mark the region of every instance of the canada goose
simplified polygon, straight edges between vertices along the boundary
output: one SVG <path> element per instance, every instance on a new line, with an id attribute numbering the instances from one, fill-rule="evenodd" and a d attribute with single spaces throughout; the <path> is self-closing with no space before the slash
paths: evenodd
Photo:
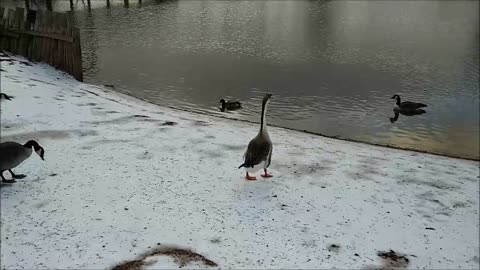
<path id="1" fill-rule="evenodd" d="M 396 105 L 394 108 L 394 109 L 403 111 L 407 111 L 416 110 L 423 107 L 427 107 L 427 105 L 426 104 L 413 102 L 407 101 L 401 102 L 401 99 L 399 95 L 395 95 L 390 99 L 396 99 Z"/>
<path id="2" fill-rule="evenodd" d="M 412 110 L 408 111 L 396 110 L 394 108 L 394 115 L 393 119 L 392 117 L 389 118 L 391 123 L 393 123 L 397 121 L 399 117 L 399 114 L 406 115 L 404 116 L 409 116 L 420 115 L 426 113 L 426 111 L 422 109 Z"/>
<path id="3" fill-rule="evenodd" d="M 0 102 L 4 100 L 11 100 L 11 97 L 4 93 L 0 93 Z"/>
<path id="4" fill-rule="evenodd" d="M 24 175 L 15 175 L 11 170 L 16 167 L 28 158 L 29 158 L 32 153 L 32 147 L 39 156 L 44 160 L 44 150 L 35 140 L 31 140 L 23 145 L 16 142 L 6 142 L 0 143 L 0 175 L 3 183 L 13 183 L 16 181 L 13 179 L 21 179 L 27 177 Z M 10 172 L 13 178 L 12 180 L 6 180 L 3 175 L 3 172 L 7 170 Z"/>
<path id="5" fill-rule="evenodd" d="M 271 158 L 273 147 L 272 143 L 268 134 L 266 121 L 265 116 L 267 112 L 268 104 L 272 95 L 267 93 L 264 97 L 262 103 L 261 126 L 258 134 L 249 142 L 248 147 L 244 155 L 244 163 L 238 168 L 244 167 L 246 171 L 246 180 L 256 180 L 256 176 L 250 176 L 249 173 L 254 173 L 263 167 L 265 173 L 260 176 L 267 178 L 274 176 L 267 172 L 267 168 L 268 168 L 271 162 Z"/>
<path id="6" fill-rule="evenodd" d="M 224 109 L 231 110 L 236 110 L 242 108 L 241 105 L 242 104 L 238 101 L 225 101 L 225 99 L 222 99 L 218 102 L 221 103 L 221 110 L 222 112 L 226 110 Z"/>

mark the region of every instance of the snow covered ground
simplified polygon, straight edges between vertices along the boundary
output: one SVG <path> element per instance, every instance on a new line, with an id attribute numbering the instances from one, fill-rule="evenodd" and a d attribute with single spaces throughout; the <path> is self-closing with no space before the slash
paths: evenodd
<path id="1" fill-rule="evenodd" d="M 275 178 L 244 181 L 244 170 L 238 169 L 248 142 L 257 133 L 258 125 L 160 107 L 97 86 L 80 83 L 48 66 L 41 64 L 28 65 L 23 58 L 2 56 L 1 91 L 14 96 L 14 100 L 1 103 L 1 140 L 24 142 L 35 138 L 45 149 L 45 161 L 34 155 L 14 171 L 28 176 L 15 184 L 1 184 L 1 268 L 62 268 L 103 269 L 131 261 L 118 268 L 128 269 L 145 263 L 144 269 L 188 267 L 218 268 L 371 268 L 395 265 L 408 268 L 479 269 L 479 163 L 332 139 L 278 128 L 269 128 L 274 147 L 271 170 Z"/>

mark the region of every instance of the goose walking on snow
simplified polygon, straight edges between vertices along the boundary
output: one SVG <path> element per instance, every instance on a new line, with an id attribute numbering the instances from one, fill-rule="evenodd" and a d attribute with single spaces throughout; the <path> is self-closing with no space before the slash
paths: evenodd
<path id="1" fill-rule="evenodd" d="M 261 124 L 259 132 L 249 143 L 248 147 L 244 155 L 244 163 L 238 167 L 240 168 L 244 167 L 246 171 L 246 180 L 256 180 L 256 176 L 250 176 L 249 173 L 254 173 L 263 168 L 265 173 L 260 176 L 267 178 L 274 176 L 267 172 L 267 168 L 268 168 L 271 162 L 271 158 L 273 146 L 271 141 L 267 130 L 267 126 L 265 116 L 267 112 L 268 104 L 272 95 L 267 93 L 263 98 L 262 105 Z"/>
<path id="2" fill-rule="evenodd" d="M 0 143 L 0 175 L 2 182 L 7 183 L 12 183 L 17 182 L 13 179 L 21 179 L 27 177 L 24 175 L 17 175 L 12 172 L 12 169 L 16 167 L 31 156 L 32 152 L 32 148 L 39 155 L 42 160 L 44 160 L 44 150 L 35 140 L 31 140 L 23 145 L 19 143 L 15 142 L 6 142 Z M 10 180 L 6 180 L 3 175 L 4 171 L 8 170 L 14 178 Z"/>
<path id="3" fill-rule="evenodd" d="M 411 111 L 419 109 L 423 107 L 427 107 L 427 105 L 426 104 L 413 102 L 407 101 L 401 102 L 401 99 L 399 95 L 395 95 L 390 99 L 396 99 L 396 105 L 394 108 L 395 110 L 406 111 Z"/>
<path id="4" fill-rule="evenodd" d="M 236 110 L 242 108 L 241 105 L 242 104 L 238 101 L 225 101 L 225 99 L 221 99 L 219 102 L 221 105 L 221 109 L 220 109 L 222 112 L 226 110 L 224 109 L 231 110 Z"/>

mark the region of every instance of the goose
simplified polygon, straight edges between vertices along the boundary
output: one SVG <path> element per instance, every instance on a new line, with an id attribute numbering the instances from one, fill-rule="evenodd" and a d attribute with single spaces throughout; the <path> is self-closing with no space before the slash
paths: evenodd
<path id="1" fill-rule="evenodd" d="M 225 99 L 222 99 L 218 102 L 221 103 L 221 110 L 222 112 L 226 110 L 224 109 L 231 110 L 236 110 L 242 108 L 241 105 L 242 104 L 238 101 L 225 101 Z"/>
<path id="2" fill-rule="evenodd" d="M 423 107 L 427 107 L 427 105 L 426 104 L 413 102 L 407 101 L 401 102 L 401 100 L 400 96 L 396 94 L 397 95 L 392 96 L 391 100 L 392 99 L 396 99 L 396 105 L 394 108 L 394 109 L 404 111 L 409 111 L 416 110 Z"/>
<path id="3" fill-rule="evenodd" d="M 0 143 L 0 175 L 3 183 L 12 183 L 17 182 L 13 179 L 22 179 L 26 177 L 25 175 L 17 175 L 12 172 L 12 169 L 16 167 L 28 158 L 29 158 L 32 153 L 32 147 L 37 154 L 44 161 L 44 150 L 35 140 L 31 140 L 23 145 L 19 143 L 15 142 L 6 142 Z M 8 170 L 14 178 L 10 180 L 6 180 L 3 175 L 3 172 Z"/>
<path id="4" fill-rule="evenodd" d="M 4 93 L 0 93 L 0 102 L 6 100 L 11 100 L 11 97 Z"/>
<path id="5" fill-rule="evenodd" d="M 426 113 L 426 111 L 422 109 L 413 110 L 407 111 L 403 111 L 395 110 L 394 108 L 394 115 L 393 119 L 392 117 L 389 118 L 391 123 L 393 123 L 397 121 L 399 117 L 399 114 L 401 114 L 405 116 L 409 116 L 420 115 Z"/>
<path id="6" fill-rule="evenodd" d="M 267 168 L 268 168 L 271 162 L 271 158 L 272 154 L 273 146 L 271 141 L 267 130 L 267 126 L 265 116 L 267 112 L 268 104 L 272 95 L 268 93 L 264 97 L 262 103 L 262 107 L 261 122 L 260 129 L 258 133 L 249 143 L 246 151 L 244 155 L 244 163 L 238 167 L 240 168 L 244 167 L 246 171 L 246 180 L 256 180 L 256 176 L 250 176 L 249 173 L 254 173 L 263 167 L 265 173 L 260 176 L 267 178 L 274 176 L 267 172 Z"/>

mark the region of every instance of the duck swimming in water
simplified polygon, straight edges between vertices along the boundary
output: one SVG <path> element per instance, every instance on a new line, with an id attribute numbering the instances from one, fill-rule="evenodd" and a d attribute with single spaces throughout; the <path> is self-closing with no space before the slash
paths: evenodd
<path id="1" fill-rule="evenodd" d="M 254 173 L 263 168 L 265 173 L 260 176 L 266 178 L 274 176 L 270 174 L 266 171 L 271 162 L 272 151 L 273 149 L 273 145 L 270 139 L 267 129 L 267 125 L 265 117 L 266 116 L 268 104 L 272 95 L 270 94 L 266 94 L 263 99 L 262 103 L 262 107 L 261 122 L 260 129 L 257 135 L 249 142 L 248 147 L 244 155 L 244 163 L 238 167 L 240 168 L 244 167 L 246 171 L 246 180 L 256 180 L 256 176 L 250 176 L 249 173 Z"/>
<path id="2" fill-rule="evenodd" d="M 226 110 L 236 110 L 242 108 L 241 105 L 242 104 L 238 101 L 225 101 L 225 99 L 221 99 L 219 102 L 221 105 L 221 109 L 220 109 L 222 112 Z"/>
<path id="3" fill-rule="evenodd" d="M 396 104 L 394 108 L 395 110 L 406 111 L 411 111 L 419 109 L 423 107 L 427 107 L 427 105 L 426 104 L 413 102 L 407 101 L 401 102 L 401 100 L 400 96 L 396 94 L 397 95 L 392 96 L 391 100 L 392 99 L 396 99 Z"/>
<path id="4" fill-rule="evenodd" d="M 6 142 L 0 143 L 0 175 L 2 182 L 7 183 L 12 183 L 16 182 L 14 179 L 21 179 L 27 177 L 24 175 L 17 175 L 12 172 L 12 169 L 16 167 L 31 156 L 32 152 L 32 148 L 38 154 L 43 161 L 44 159 L 44 150 L 35 140 L 31 140 L 26 143 L 22 145 L 22 144 L 15 142 Z M 3 175 L 3 172 L 8 170 L 13 178 L 12 180 L 6 180 Z"/>

